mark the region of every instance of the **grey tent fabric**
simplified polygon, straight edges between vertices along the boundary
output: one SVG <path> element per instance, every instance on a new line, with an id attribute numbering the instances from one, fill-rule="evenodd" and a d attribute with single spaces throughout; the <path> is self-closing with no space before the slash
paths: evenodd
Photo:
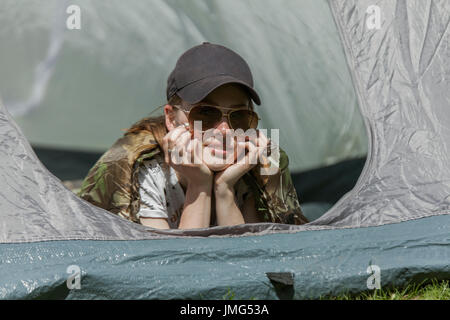
<path id="1" fill-rule="evenodd" d="M 0 174 L 0 242 L 24 242 L 49 240 L 86 238 L 102 240 L 138 237 L 144 233 L 142 226 L 137 225 L 130 227 L 130 222 L 112 215 L 80 199 L 62 185 L 60 181 L 49 172 L 40 162 L 19 129 L 0 102 L 0 157 L 1 161 Z"/>
<path id="2" fill-rule="evenodd" d="M 380 268 L 381 287 L 405 285 L 411 282 L 420 283 L 424 280 L 450 278 L 450 215 L 441 215 L 381 227 L 299 232 L 295 234 L 275 234 L 255 237 L 205 238 L 129 241 L 51 241 L 15 244 L 0 244 L 0 299 L 222 299 L 234 295 L 234 299 L 316 299 L 322 296 L 359 292 L 367 289 L 367 282 L 371 274 L 367 272 L 368 266 L 375 265 Z M 282 296 L 270 282 L 266 274 L 275 272 L 294 274 L 291 297 Z M 67 268 L 73 265 L 78 266 L 81 272 L 80 289 L 69 290 L 66 284 L 69 274 Z"/>
<path id="3" fill-rule="evenodd" d="M 232 227 L 222 227 L 192 230 L 151 230 L 122 220 L 81 200 L 61 185 L 60 181 L 45 169 L 36 157 L 25 138 L 4 107 L 0 107 L 1 159 L 1 198 L 0 211 L 2 224 L 0 242 L 17 242 L 56 239 L 108 239 L 112 240 L 151 239 L 155 237 L 228 235 L 263 234 L 281 231 L 292 232 L 342 227 L 349 228 L 375 226 L 440 214 L 450 214 L 450 182 L 449 153 L 450 135 L 448 104 L 450 96 L 448 73 L 449 50 L 447 44 L 450 38 L 448 27 L 450 19 L 450 6 L 448 2 L 432 1 L 408 2 L 400 0 L 379 2 L 383 19 L 380 30 L 368 30 L 365 21 L 367 7 L 371 5 L 370 1 L 334 1 L 330 2 L 344 46 L 370 139 L 370 151 L 362 174 L 355 188 L 322 217 L 304 226 L 268 224 L 255 224 Z"/>
<path id="4" fill-rule="evenodd" d="M 289 229 L 290 225 L 264 224 L 243 225 L 236 227 L 221 227 L 192 230 L 173 230 L 167 231 L 151 229 L 124 219 L 95 206 L 80 198 L 62 185 L 61 181 L 48 171 L 38 159 L 20 129 L 14 122 L 4 107 L 0 104 L 0 157 L 1 161 L 0 182 L 0 243 L 26 242 L 56 240 L 80 239 L 99 240 L 128 240 L 161 238 L 184 235 L 191 236 L 225 235 L 242 234 L 248 232 L 270 232 Z"/>
<path id="5" fill-rule="evenodd" d="M 366 121 L 370 145 L 368 160 L 357 184 L 352 191 L 324 216 L 313 223 L 317 225 L 350 226 L 372 226 L 446 213 L 450 213 L 450 55 L 449 43 L 450 1 L 377 1 L 381 15 L 381 29 L 369 30 L 365 22 L 367 8 L 373 5 L 373 1 L 330 1 L 343 42 L 363 115 Z"/>
<path id="6" fill-rule="evenodd" d="M 89 0 L 48 0 L 41 2 L 30 0 L 1 0 L 0 5 L 0 44 L 0 94 L 6 107 L 23 130 L 32 145 L 75 150 L 103 151 L 111 146 L 125 128 L 146 115 L 165 101 L 166 81 L 180 54 L 186 50 L 205 41 L 222 44 L 236 51 L 248 62 L 254 77 L 256 89 L 262 100 L 262 105 L 258 107 L 262 128 L 281 128 L 279 138 L 284 150 L 291 156 L 290 165 L 293 172 L 302 171 L 333 164 L 346 159 L 363 156 L 367 153 L 367 141 L 363 119 L 360 114 L 336 26 L 326 0 L 287 1 L 283 0 L 154 0 L 150 1 L 128 0 L 93 1 Z M 81 13 L 81 30 L 66 30 L 66 8 L 70 5 L 79 5 Z M 93 134 L 91 129 L 101 127 L 99 134 Z M 48 126 L 49 119 L 55 120 L 52 126 Z"/>
<path id="7" fill-rule="evenodd" d="M 287 232 L 296 231 L 298 226 L 266 223 L 249 224 L 232 227 L 221 227 L 187 230 L 157 230 L 130 222 L 93 205 L 78 197 L 68 189 L 62 185 L 61 181 L 48 171 L 38 159 L 28 142 L 5 108 L 0 104 L 0 156 L 2 163 L 0 174 L 0 243 L 11 243 L 56 240 L 119 240 L 162 239 L 170 237 L 189 236 L 216 236 L 221 237 L 236 236 L 248 234 L 262 234 L 283 231 Z"/>
<path id="8" fill-rule="evenodd" d="M 218 298 L 220 293 L 213 288 L 224 288 L 226 284 L 220 281 L 220 267 L 235 277 L 228 281 L 250 294 L 245 288 L 255 289 L 256 283 L 261 284 L 262 266 L 267 267 L 266 272 L 293 271 L 302 277 L 295 287 L 303 292 L 296 297 L 318 297 L 332 284 L 333 292 L 347 288 L 363 290 L 365 282 L 361 274 L 374 258 L 379 257 L 388 270 L 387 283 L 398 284 L 420 275 L 448 277 L 450 273 L 449 260 L 448 216 L 450 212 L 450 114 L 449 110 L 450 88 L 449 40 L 450 6 L 449 1 L 377 1 L 382 17 L 381 30 L 369 30 L 365 22 L 367 8 L 374 3 L 364 0 L 338 0 L 329 2 L 339 30 L 370 140 L 369 153 L 364 170 L 355 188 L 322 217 L 304 226 L 273 224 L 258 224 L 190 230 L 155 230 L 131 223 L 93 206 L 74 195 L 40 163 L 24 136 L 4 107 L 0 105 L 0 252 L 2 274 L 16 273 L 0 278 L 1 293 L 4 298 L 27 297 L 60 286 L 64 269 L 48 269 L 43 278 L 39 268 L 16 268 L 41 257 L 44 264 L 55 265 L 54 260 L 60 254 L 62 265 L 66 266 L 75 254 L 94 271 L 94 265 L 100 266 L 105 273 L 96 276 L 91 284 L 91 291 L 79 291 L 85 298 L 102 297 L 102 292 L 117 292 L 111 297 L 118 298 L 117 290 L 105 283 L 94 280 L 112 276 L 136 285 L 146 280 L 151 281 L 160 275 L 158 288 L 138 294 L 132 285 L 124 289 L 120 298 L 169 297 L 171 290 L 180 298 L 187 297 L 200 278 L 192 277 L 179 284 L 171 285 L 170 277 L 187 263 L 194 269 L 201 265 L 210 274 L 202 282 L 202 291 L 210 294 L 208 298 Z M 155 274 L 134 278 L 135 274 L 125 272 L 126 267 L 144 269 L 150 264 L 160 265 L 162 251 L 174 265 Z M 227 243 L 233 248 L 225 258 L 230 263 L 216 263 L 220 258 L 214 253 L 226 248 Z M 121 251 L 104 252 L 105 248 L 115 248 L 110 242 L 97 240 L 121 240 L 116 245 Z M 253 279 L 248 276 L 259 260 L 264 261 Z M 174 243 L 180 237 L 188 241 L 180 247 Z M 23 282 L 23 277 L 31 278 L 32 285 Z M 422 259 L 427 254 L 433 254 L 433 259 Z M 286 266 L 274 264 L 290 260 Z M 248 286 L 242 285 L 246 278 Z"/>

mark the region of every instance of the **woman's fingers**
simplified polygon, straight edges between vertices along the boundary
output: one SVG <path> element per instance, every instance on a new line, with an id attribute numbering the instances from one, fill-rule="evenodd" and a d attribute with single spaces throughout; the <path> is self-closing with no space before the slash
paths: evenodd
<path id="1" fill-rule="evenodd" d="M 241 145 L 241 148 L 245 148 L 246 152 L 245 156 L 241 156 L 241 163 L 247 163 L 245 164 L 255 165 L 260 163 L 264 166 L 267 165 L 268 161 L 267 157 L 271 156 L 270 155 L 270 139 L 265 145 L 261 143 L 255 144 L 254 142 L 248 141 L 244 144 Z"/>
<path id="2" fill-rule="evenodd" d="M 255 146 L 252 142 L 248 141 L 246 142 L 239 142 L 238 145 L 238 152 L 237 163 L 243 165 L 248 165 L 252 166 L 257 164 L 259 155 L 259 148 Z"/>
<path id="3" fill-rule="evenodd" d="M 190 139 L 186 148 L 186 156 L 188 157 L 191 164 L 194 163 L 195 151 L 195 141 L 193 138 L 191 141 Z"/>
<path id="4" fill-rule="evenodd" d="M 201 140 L 195 138 L 191 140 L 190 148 L 189 148 L 191 156 L 191 159 L 192 163 L 198 165 L 198 164 L 202 164 L 203 154 L 202 144 Z"/>
<path id="5" fill-rule="evenodd" d="M 176 144 L 178 137 L 182 134 L 188 132 L 184 126 L 180 126 L 170 131 L 163 139 L 163 148 L 166 162 L 171 164 L 171 153 L 175 150 L 173 150 Z"/>
<path id="6" fill-rule="evenodd" d="M 197 164 L 202 163 L 203 141 L 192 137 L 190 131 L 186 130 L 185 126 L 179 126 L 167 134 L 163 139 L 165 156 L 168 163 L 178 162 L 175 164 Z M 255 165 L 262 161 L 265 157 L 270 156 L 271 148 L 271 140 L 266 137 L 261 131 L 257 131 L 257 135 L 250 135 L 246 136 L 244 142 L 242 137 L 236 137 L 236 163 L 243 164 Z"/>
<path id="7" fill-rule="evenodd" d="M 169 137 L 171 143 L 175 144 L 181 135 L 186 134 L 184 133 L 189 133 L 184 126 L 180 126 L 171 131 L 172 134 L 170 135 L 170 139 Z"/>
<path id="8" fill-rule="evenodd" d="M 260 149 L 259 153 L 259 157 L 260 159 L 271 156 L 272 147 L 273 147 L 271 139 L 267 138 L 262 132 L 258 130 L 258 138 L 252 140 L 254 144 L 255 145 Z"/>
<path id="9" fill-rule="evenodd" d="M 173 145 L 171 154 L 169 156 L 172 164 L 179 165 L 190 166 L 194 165 L 202 164 L 201 156 L 202 152 L 202 141 L 195 138 L 193 140 L 189 131 L 186 131 L 179 134 L 173 136 L 168 140 L 174 140 L 176 137 L 176 141 L 172 141 Z"/>
<path id="10" fill-rule="evenodd" d="M 249 145 L 248 160 L 249 160 L 248 163 L 250 165 L 256 165 L 258 160 L 260 148 L 250 143 Z"/>
<path id="11" fill-rule="evenodd" d="M 177 155 L 179 155 L 185 165 L 191 163 L 190 159 L 186 158 L 189 156 L 188 148 L 191 140 L 191 136 L 190 132 L 186 131 L 179 136 L 177 140 L 174 149 L 174 153 L 175 151 Z"/>
<path id="12" fill-rule="evenodd" d="M 237 163 L 238 163 L 242 164 L 245 160 L 245 156 L 247 152 L 248 148 L 248 142 L 238 142 L 237 145 Z"/>
<path id="13" fill-rule="evenodd" d="M 262 132 L 258 130 L 256 136 L 254 135 L 249 136 L 249 141 L 250 141 L 256 146 L 261 147 L 265 147 L 270 143 L 270 139 L 267 138 Z"/>
<path id="14" fill-rule="evenodd" d="M 258 157 L 260 157 L 260 155 L 265 155 L 270 156 L 270 139 L 267 138 L 262 132 L 258 131 L 258 137 L 254 136 L 249 136 L 247 139 L 252 145 L 258 148 Z"/>

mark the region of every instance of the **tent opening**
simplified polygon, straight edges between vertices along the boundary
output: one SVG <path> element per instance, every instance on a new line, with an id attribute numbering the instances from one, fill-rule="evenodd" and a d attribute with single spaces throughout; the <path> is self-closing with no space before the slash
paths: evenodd
<path id="1" fill-rule="evenodd" d="M 5 105 L 24 132 L 41 162 L 70 189 L 76 192 L 87 173 L 104 152 L 122 135 L 124 129 L 147 115 L 155 107 L 165 102 L 165 90 L 166 80 L 180 54 L 188 48 L 205 41 L 225 45 L 242 55 L 248 62 L 254 76 L 255 86 L 262 98 L 262 105 L 257 108 L 261 118 L 260 128 L 280 129 L 280 145 L 289 156 L 289 167 L 302 209 L 310 222 L 320 217 L 354 186 L 364 166 L 367 149 L 366 129 L 359 108 L 339 34 L 327 1 L 306 0 L 284 4 L 281 11 L 277 2 L 231 1 L 226 4 L 219 1 L 185 3 L 181 1 L 167 12 L 167 6 L 149 5 L 148 10 L 123 4 L 105 9 L 101 2 L 83 6 L 83 14 L 87 17 L 109 10 L 103 19 L 94 19 L 82 26 L 83 32 L 68 31 L 58 22 L 66 16 L 56 1 L 43 5 L 14 5 L 10 10 L 29 13 L 28 22 L 40 28 L 30 28 L 10 21 L 11 31 L 0 33 L 0 39 L 4 45 L 0 67 L 0 72 L 11 76 L 0 78 L 0 90 Z M 156 18 L 147 17 L 140 23 L 133 24 L 124 12 L 150 13 Z M 156 17 L 167 17 L 168 28 L 161 32 Z M 22 81 L 25 75 L 34 75 L 31 81 Z M 174 39 L 168 48 L 165 42 L 167 38 Z M 15 66 L 15 73 L 8 72 L 11 66 Z M 183 19 L 170 19 L 182 15 Z M 240 36 L 229 37 L 232 33 Z M 216 16 L 224 17 L 217 21 Z"/>

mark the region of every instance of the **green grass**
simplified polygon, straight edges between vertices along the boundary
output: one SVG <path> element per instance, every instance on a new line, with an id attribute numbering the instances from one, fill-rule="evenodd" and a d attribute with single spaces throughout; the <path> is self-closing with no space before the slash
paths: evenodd
<path id="1" fill-rule="evenodd" d="M 234 300 L 236 299 L 235 294 L 230 288 L 228 288 L 228 292 L 224 295 L 223 294 L 222 300 Z M 258 300 L 254 297 L 250 297 L 250 298 L 247 299 L 249 300 Z"/>
<path id="2" fill-rule="evenodd" d="M 433 280 L 431 283 L 423 285 L 424 284 L 412 284 L 402 288 L 396 288 L 382 289 L 364 292 L 356 295 L 346 294 L 335 297 L 327 297 L 322 299 L 333 300 L 450 300 L 450 288 L 449 281 L 439 281 Z"/>
<path id="3" fill-rule="evenodd" d="M 368 291 L 357 294 L 344 294 L 337 296 L 330 296 L 321 298 L 321 300 L 450 300 L 450 281 L 448 280 L 442 281 L 432 280 L 431 283 L 423 284 L 413 284 L 400 288 L 392 288 Z M 240 300 L 230 288 L 228 292 L 223 296 L 223 300 Z M 240 298 L 242 299 L 258 300 L 257 296 L 249 298 Z"/>

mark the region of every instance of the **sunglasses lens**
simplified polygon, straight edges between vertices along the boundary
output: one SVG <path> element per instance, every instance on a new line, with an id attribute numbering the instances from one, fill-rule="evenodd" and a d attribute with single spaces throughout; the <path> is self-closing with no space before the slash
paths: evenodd
<path id="1" fill-rule="evenodd" d="M 256 129 L 258 124 L 258 117 L 256 113 L 250 110 L 239 110 L 232 112 L 230 115 L 230 125 L 231 125 L 233 129 L 243 129 L 244 131 L 250 129 Z"/>
<path id="2" fill-rule="evenodd" d="M 189 116 L 190 125 L 194 128 L 194 121 L 202 121 L 202 130 L 207 130 L 215 127 L 221 119 L 222 115 L 219 109 L 207 106 L 198 106 L 191 109 Z"/>

